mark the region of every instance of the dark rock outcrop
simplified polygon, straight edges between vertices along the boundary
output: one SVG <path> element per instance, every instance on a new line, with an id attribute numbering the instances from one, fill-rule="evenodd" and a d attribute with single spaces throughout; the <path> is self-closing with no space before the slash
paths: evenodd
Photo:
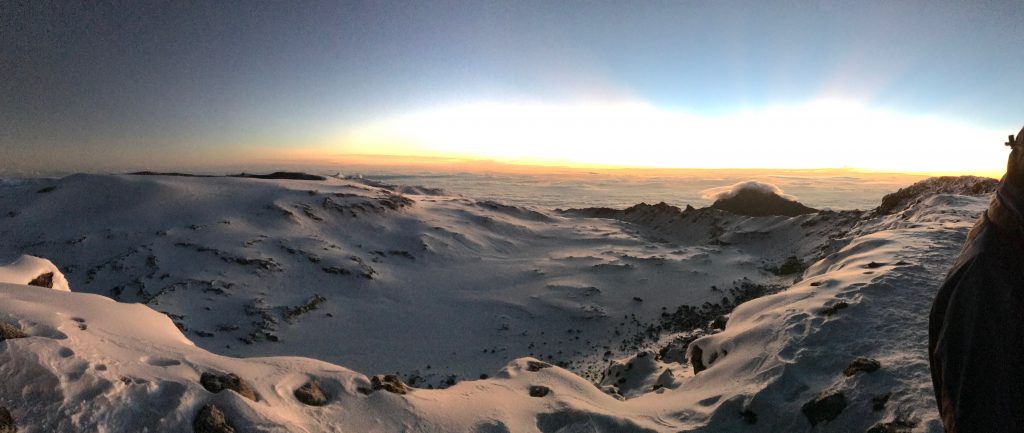
<path id="1" fill-rule="evenodd" d="M 251 178 L 258 179 L 272 179 L 295 180 L 305 180 L 322 181 L 327 179 L 323 176 L 315 175 L 299 172 L 287 172 L 279 171 L 268 174 L 260 175 L 242 173 L 230 176 L 231 177 Z"/>
<path id="2" fill-rule="evenodd" d="M 878 423 L 867 430 L 866 433 L 912 433 L 917 425 L 917 422 L 898 419 L 890 422 Z"/>
<path id="3" fill-rule="evenodd" d="M 17 326 L 2 322 L 0 322 L 0 342 L 8 339 L 25 338 L 28 336 Z"/>
<path id="4" fill-rule="evenodd" d="M 874 212 L 877 215 L 887 215 L 899 212 L 913 205 L 930 196 L 938 194 L 953 194 L 973 196 L 982 196 L 994 193 L 998 185 L 997 179 L 974 176 L 943 176 L 930 178 L 900 189 L 896 192 L 884 196 L 880 205 Z"/>
<path id="5" fill-rule="evenodd" d="M 697 345 L 691 345 L 690 354 L 690 362 L 693 368 L 693 371 L 695 375 L 707 369 L 707 367 L 703 361 L 703 350 Z"/>
<path id="6" fill-rule="evenodd" d="M 195 433 L 234 433 L 235 429 L 227 420 L 223 412 L 214 405 L 210 404 L 203 407 L 199 412 L 193 422 L 193 429 Z"/>
<path id="7" fill-rule="evenodd" d="M 834 392 L 830 393 L 823 393 L 803 405 L 801 410 L 813 427 L 822 422 L 832 421 L 844 410 L 847 405 L 847 400 L 845 396 L 842 392 Z"/>
<path id="8" fill-rule="evenodd" d="M 786 216 L 790 217 L 819 212 L 818 210 L 804 205 L 794 200 L 790 200 L 772 192 L 755 189 L 741 189 L 732 196 L 718 199 L 709 207 L 739 215 L 750 216 Z"/>
<path id="9" fill-rule="evenodd" d="M 879 411 L 884 410 L 888 401 L 891 397 L 891 392 L 884 394 L 873 396 L 871 400 L 872 404 L 872 411 Z"/>
<path id="10" fill-rule="evenodd" d="M 54 272 L 47 272 L 40 275 L 28 282 L 28 285 L 33 286 L 48 288 L 53 288 L 53 282 Z"/>
<path id="11" fill-rule="evenodd" d="M 9 410 L 5 407 L 0 406 L 0 433 L 17 433 L 17 427 L 14 419 Z"/>
<path id="12" fill-rule="evenodd" d="M 527 371 L 534 372 L 540 371 L 542 369 L 551 367 L 551 364 L 540 361 L 533 360 L 529 360 L 527 363 Z"/>
<path id="13" fill-rule="evenodd" d="M 794 274 L 801 273 L 808 267 L 797 256 L 790 256 L 785 259 L 785 261 L 776 266 L 767 267 L 766 270 L 777 276 L 793 275 Z"/>
<path id="14" fill-rule="evenodd" d="M 203 372 L 200 378 L 200 382 L 204 388 L 213 393 L 217 393 L 226 389 L 234 391 L 240 395 L 253 401 L 258 401 L 257 395 L 251 384 L 232 373 L 224 373 L 224 374 L 208 372 Z"/>
<path id="15" fill-rule="evenodd" d="M 395 375 L 376 375 L 371 378 L 371 386 L 372 390 L 383 390 L 397 394 L 407 394 L 411 389 L 403 382 L 399 376 Z"/>
<path id="16" fill-rule="evenodd" d="M 842 301 L 837 302 L 831 306 L 824 308 L 820 313 L 825 316 L 830 316 L 838 313 L 838 311 L 849 307 L 849 303 Z"/>
<path id="17" fill-rule="evenodd" d="M 865 372 L 870 373 L 878 370 L 881 366 L 880 361 L 868 358 L 860 357 L 855 360 L 847 367 L 845 368 L 843 372 L 845 376 L 852 376 L 860 372 Z"/>
<path id="18" fill-rule="evenodd" d="M 547 396 L 551 392 L 550 388 L 545 386 L 539 385 L 534 385 L 529 387 L 529 395 L 532 397 L 543 397 Z"/>
<path id="19" fill-rule="evenodd" d="M 138 172 L 127 173 L 131 175 L 150 176 L 165 176 L 188 177 L 232 177 L 243 178 L 266 179 L 303 180 L 324 181 L 327 177 L 299 172 L 286 172 L 280 171 L 262 175 L 254 174 L 242 173 L 224 176 L 196 174 L 175 172 L 138 171 Z"/>
<path id="20" fill-rule="evenodd" d="M 294 391 L 295 397 L 301 402 L 307 405 L 314 406 L 322 406 L 326 404 L 328 400 L 326 395 L 324 394 L 316 380 L 312 380 Z"/>

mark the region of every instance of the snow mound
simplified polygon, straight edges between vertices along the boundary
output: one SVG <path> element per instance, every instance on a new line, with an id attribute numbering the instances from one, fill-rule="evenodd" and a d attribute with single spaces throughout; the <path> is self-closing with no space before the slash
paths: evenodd
<path id="1" fill-rule="evenodd" d="M 369 377 L 336 365 L 299 357 L 233 358 L 213 354 L 193 345 L 165 315 L 140 304 L 119 303 L 98 295 L 55 291 L 27 286 L 0 284 L 0 321 L 20 324 L 29 337 L 0 341 L 0 407 L 7 407 L 23 432 L 126 431 L 192 431 L 193 422 L 205 406 L 214 406 L 237 431 L 278 432 L 361 432 L 430 431 L 543 432 L 586 431 L 609 432 L 662 432 L 655 414 L 632 411 L 585 380 L 558 367 L 528 357 L 514 360 L 489 379 L 463 382 L 444 390 L 411 389 L 403 395 L 374 387 Z M 231 390 L 210 389 L 203 374 L 234 375 L 250 387 L 255 398 L 247 398 Z M 323 406 L 310 406 L 299 400 L 295 391 L 314 381 L 327 400 Z"/>
<path id="2" fill-rule="evenodd" d="M 896 192 L 884 196 L 880 205 L 875 211 L 878 215 L 887 215 L 899 212 L 930 196 L 938 194 L 952 194 L 970 196 L 986 196 L 995 192 L 998 183 L 996 179 L 974 176 L 944 176 L 929 178 L 900 189 Z"/>
<path id="3" fill-rule="evenodd" d="M 63 273 L 49 260 L 28 255 L 23 255 L 17 259 L 5 265 L 0 265 L 0 283 L 5 283 L 31 285 L 43 287 L 61 291 L 70 291 L 70 287 Z"/>

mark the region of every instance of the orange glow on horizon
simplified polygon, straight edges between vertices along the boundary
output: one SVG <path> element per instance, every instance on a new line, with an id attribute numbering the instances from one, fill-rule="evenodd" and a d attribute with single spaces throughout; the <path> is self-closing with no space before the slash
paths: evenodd
<path id="1" fill-rule="evenodd" d="M 803 104 L 737 112 L 728 114 L 704 115 L 660 109 L 647 104 L 633 102 L 557 105 L 533 103 L 477 103 L 436 108 L 383 119 L 337 133 L 332 145 L 288 151 L 295 158 L 346 160 L 361 165 L 451 165 L 468 166 L 562 168 L 589 170 L 652 169 L 846 169 L 864 172 L 886 172 L 936 174 L 975 174 L 996 177 L 1002 174 L 1006 156 L 1004 129 L 983 128 L 934 116 L 912 116 L 844 101 L 824 100 Z"/>
<path id="2" fill-rule="evenodd" d="M 1000 179 L 1005 170 L 922 171 L 876 170 L 842 167 L 798 168 L 773 167 L 757 168 L 731 167 L 690 168 L 682 167 L 651 167 L 604 164 L 575 164 L 570 162 L 562 163 L 535 164 L 466 158 L 410 155 L 377 155 L 328 153 L 318 149 L 291 150 L 279 153 L 264 162 L 284 162 L 309 165 L 331 165 L 347 168 L 373 169 L 377 168 L 431 170 L 451 170 L 455 171 L 527 174 L 576 173 L 580 174 L 593 173 L 620 175 L 655 176 L 698 175 L 702 174 L 713 175 L 725 172 L 746 172 L 760 174 L 824 174 L 841 175 L 845 174 L 882 175 L 903 175 L 919 177 L 971 175 Z"/>

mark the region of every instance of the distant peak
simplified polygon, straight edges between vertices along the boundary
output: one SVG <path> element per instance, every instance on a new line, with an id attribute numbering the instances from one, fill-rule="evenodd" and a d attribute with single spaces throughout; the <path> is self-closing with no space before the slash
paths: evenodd
<path id="1" fill-rule="evenodd" d="M 818 210 L 804 205 L 796 201 L 794 197 L 784 194 L 781 189 L 774 185 L 756 181 L 747 181 L 738 183 L 727 187 L 715 188 L 705 191 L 705 197 L 712 193 L 711 198 L 717 198 L 710 208 L 746 216 L 789 216 L 789 217 L 819 212 Z"/>

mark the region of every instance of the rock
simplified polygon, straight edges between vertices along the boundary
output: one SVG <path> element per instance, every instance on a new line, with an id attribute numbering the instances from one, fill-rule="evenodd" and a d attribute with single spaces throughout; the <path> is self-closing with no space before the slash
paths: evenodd
<path id="1" fill-rule="evenodd" d="M 833 420 L 844 410 L 847 405 L 847 400 L 842 392 L 835 392 L 831 393 L 823 393 L 803 405 L 801 410 L 813 427 L 822 422 L 827 422 Z"/>
<path id="2" fill-rule="evenodd" d="M 881 366 L 880 362 L 869 358 L 859 357 L 852 362 L 849 366 L 845 368 L 843 372 L 845 376 L 852 376 L 860 372 L 865 372 L 870 373 L 878 370 Z"/>
<path id="3" fill-rule="evenodd" d="M 893 421 L 885 423 L 877 423 L 866 431 L 866 433 L 912 433 L 918 422 L 898 419 Z"/>
<path id="4" fill-rule="evenodd" d="M 741 418 L 743 418 L 746 423 L 750 424 L 756 424 L 757 420 L 757 414 L 749 409 L 744 409 L 740 414 Z"/>
<path id="5" fill-rule="evenodd" d="M 54 272 L 48 272 L 40 275 L 35 278 L 28 283 L 28 285 L 46 288 L 53 288 L 53 282 Z"/>
<path id="6" fill-rule="evenodd" d="M 551 364 L 539 361 L 533 360 L 529 360 L 531 361 L 527 361 L 527 371 L 534 372 L 540 371 L 542 369 L 551 367 Z"/>
<path id="7" fill-rule="evenodd" d="M 204 388 L 213 393 L 217 393 L 226 389 L 234 391 L 240 395 L 253 401 L 258 401 L 258 397 L 250 384 L 236 375 L 231 373 L 222 374 L 207 372 L 201 374 L 200 382 Z"/>
<path id="8" fill-rule="evenodd" d="M 322 176 L 299 172 L 287 172 L 279 171 L 268 174 L 262 174 L 264 175 L 243 173 L 229 176 L 230 177 L 250 178 L 259 179 L 264 179 L 297 180 L 305 180 L 322 181 L 327 179 Z"/>
<path id="9" fill-rule="evenodd" d="M 703 362 L 703 351 L 699 346 L 694 344 L 690 346 L 692 347 L 690 354 L 690 362 L 693 368 L 693 371 L 695 375 L 707 369 Z"/>
<path id="10" fill-rule="evenodd" d="M 301 402 L 307 405 L 314 406 L 324 406 L 327 402 L 327 398 L 320 388 L 319 384 L 316 380 L 312 380 L 294 391 L 295 397 Z"/>
<path id="11" fill-rule="evenodd" d="M 803 272 L 808 267 L 800 259 L 795 256 L 790 256 L 785 259 L 785 261 L 777 266 L 765 268 L 770 272 L 778 276 L 791 275 Z"/>
<path id="12" fill-rule="evenodd" d="M 548 387 L 540 385 L 534 385 L 529 387 L 529 395 L 532 397 L 544 397 L 548 395 L 551 391 Z"/>
<path id="13" fill-rule="evenodd" d="M 918 182 L 906 188 L 902 188 L 896 192 L 884 196 L 879 207 L 875 209 L 874 214 L 879 215 L 888 215 L 902 211 L 930 196 L 938 194 L 951 194 L 975 196 L 985 196 L 993 193 L 998 186 L 998 180 L 994 179 L 972 176 L 945 176 L 931 178 Z"/>
<path id="14" fill-rule="evenodd" d="M 235 429 L 227 421 L 223 412 L 214 405 L 210 404 L 203 407 L 199 412 L 193 422 L 193 429 L 195 433 L 234 433 Z"/>
<path id="15" fill-rule="evenodd" d="M 821 311 L 821 314 L 825 316 L 830 316 L 836 314 L 840 310 L 849 307 L 849 303 L 842 301 L 836 303 L 829 307 L 827 307 Z"/>
<path id="16" fill-rule="evenodd" d="M 411 389 L 403 382 L 399 376 L 395 375 L 374 375 L 371 380 L 371 384 L 372 390 L 382 390 L 397 394 L 407 394 Z"/>
<path id="17" fill-rule="evenodd" d="M 17 433 L 17 428 L 14 419 L 7 408 L 0 406 L 0 433 Z"/>
<path id="18" fill-rule="evenodd" d="M 19 327 L 6 323 L 0 321 L 0 342 L 8 339 L 25 338 L 29 336 L 23 332 Z"/>
<path id="19" fill-rule="evenodd" d="M 714 329 L 724 330 L 726 326 L 729 317 L 728 313 L 724 315 L 719 315 L 713 320 L 711 324 L 711 328 Z"/>
<path id="20" fill-rule="evenodd" d="M 872 400 L 872 411 L 879 411 L 884 410 L 887 403 L 891 396 L 891 393 L 886 393 L 872 397 L 871 402 Z"/>
<path id="21" fill-rule="evenodd" d="M 747 185 L 738 185 L 736 190 L 716 200 L 709 208 L 726 211 L 734 214 L 748 216 L 789 216 L 789 217 L 818 212 L 818 210 L 804 205 L 796 201 L 783 197 L 764 187 L 752 184 L 755 182 L 747 182 Z"/>

